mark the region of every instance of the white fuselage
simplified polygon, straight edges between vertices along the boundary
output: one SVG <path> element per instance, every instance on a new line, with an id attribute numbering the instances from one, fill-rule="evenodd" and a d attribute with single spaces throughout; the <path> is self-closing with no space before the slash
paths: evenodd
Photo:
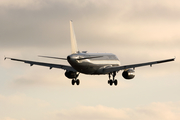
<path id="1" fill-rule="evenodd" d="M 76 54 L 72 54 L 67 57 L 67 59 L 71 66 L 76 70 L 81 73 L 88 74 L 108 74 L 103 71 L 103 68 L 115 66 L 120 66 L 120 62 L 118 58 L 113 54 L 109 53 L 78 53 Z M 83 58 L 87 58 L 88 59 L 83 59 Z"/>

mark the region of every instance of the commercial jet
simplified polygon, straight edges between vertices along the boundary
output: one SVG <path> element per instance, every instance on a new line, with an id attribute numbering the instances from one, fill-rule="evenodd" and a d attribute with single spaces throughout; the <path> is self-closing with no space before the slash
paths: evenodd
<path id="1" fill-rule="evenodd" d="M 78 85 L 80 84 L 80 80 L 78 78 L 79 74 L 98 75 L 108 75 L 109 78 L 108 83 L 111 87 L 114 83 L 115 87 L 118 83 L 117 79 L 115 79 L 116 73 L 119 71 L 123 71 L 122 74 L 122 76 L 126 79 L 133 79 L 135 76 L 135 68 L 138 67 L 147 66 L 151 66 L 155 64 L 158 64 L 173 61 L 176 59 L 174 58 L 168 59 L 155 61 L 142 63 L 136 64 L 124 65 L 120 65 L 120 62 L 116 55 L 115 55 L 111 53 L 89 53 L 86 51 L 82 51 L 81 53 L 78 49 L 72 20 L 70 22 L 70 30 L 71 42 L 71 46 L 72 54 L 68 55 L 67 58 L 54 57 L 48 56 L 40 56 L 38 57 L 42 57 L 54 59 L 67 60 L 70 65 L 65 65 L 49 63 L 41 62 L 26 60 L 19 59 L 7 57 L 3 58 L 5 59 L 9 59 L 15 61 L 23 62 L 29 64 L 30 64 L 30 66 L 36 65 L 48 67 L 51 69 L 54 68 L 63 69 L 67 72 L 65 72 L 65 76 L 70 79 L 72 79 L 71 83 L 73 84 L 71 85 Z"/>

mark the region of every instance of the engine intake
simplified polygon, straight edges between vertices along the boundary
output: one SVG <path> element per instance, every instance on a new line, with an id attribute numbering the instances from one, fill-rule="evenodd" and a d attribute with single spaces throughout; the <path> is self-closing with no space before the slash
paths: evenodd
<path id="1" fill-rule="evenodd" d="M 126 79 L 132 79 L 136 76 L 135 75 L 134 73 L 136 72 L 132 69 L 126 69 L 128 70 L 124 70 L 122 74 L 122 76 Z"/>
<path id="2" fill-rule="evenodd" d="M 65 74 L 66 77 L 70 79 L 75 78 L 76 78 L 77 75 L 76 72 L 70 71 L 66 71 Z"/>

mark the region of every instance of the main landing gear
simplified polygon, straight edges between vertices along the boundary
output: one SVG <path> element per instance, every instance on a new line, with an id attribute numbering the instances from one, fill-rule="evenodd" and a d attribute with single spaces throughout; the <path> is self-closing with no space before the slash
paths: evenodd
<path id="1" fill-rule="evenodd" d="M 111 87 L 114 83 L 115 86 L 117 86 L 118 82 L 116 78 L 115 80 L 116 72 L 112 72 L 114 73 L 109 73 L 109 77 L 108 84 L 110 84 Z M 113 79 L 111 79 L 111 75 L 112 75 Z"/>
<path id="2" fill-rule="evenodd" d="M 75 82 L 78 86 L 80 84 L 80 80 L 76 78 L 79 76 L 79 72 L 74 79 L 73 78 L 71 82 L 73 86 L 74 84 L 75 86 Z"/>

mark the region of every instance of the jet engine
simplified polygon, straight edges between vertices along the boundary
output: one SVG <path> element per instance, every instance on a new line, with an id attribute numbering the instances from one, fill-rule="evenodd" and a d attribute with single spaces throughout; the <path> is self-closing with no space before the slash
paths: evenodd
<path id="1" fill-rule="evenodd" d="M 66 71 L 65 74 L 66 77 L 70 79 L 75 78 L 76 78 L 77 75 L 76 72 L 70 71 Z"/>
<path id="2" fill-rule="evenodd" d="M 127 69 L 123 71 L 122 76 L 126 79 L 133 79 L 135 77 L 135 73 L 134 75 L 135 71 L 132 69 Z"/>

